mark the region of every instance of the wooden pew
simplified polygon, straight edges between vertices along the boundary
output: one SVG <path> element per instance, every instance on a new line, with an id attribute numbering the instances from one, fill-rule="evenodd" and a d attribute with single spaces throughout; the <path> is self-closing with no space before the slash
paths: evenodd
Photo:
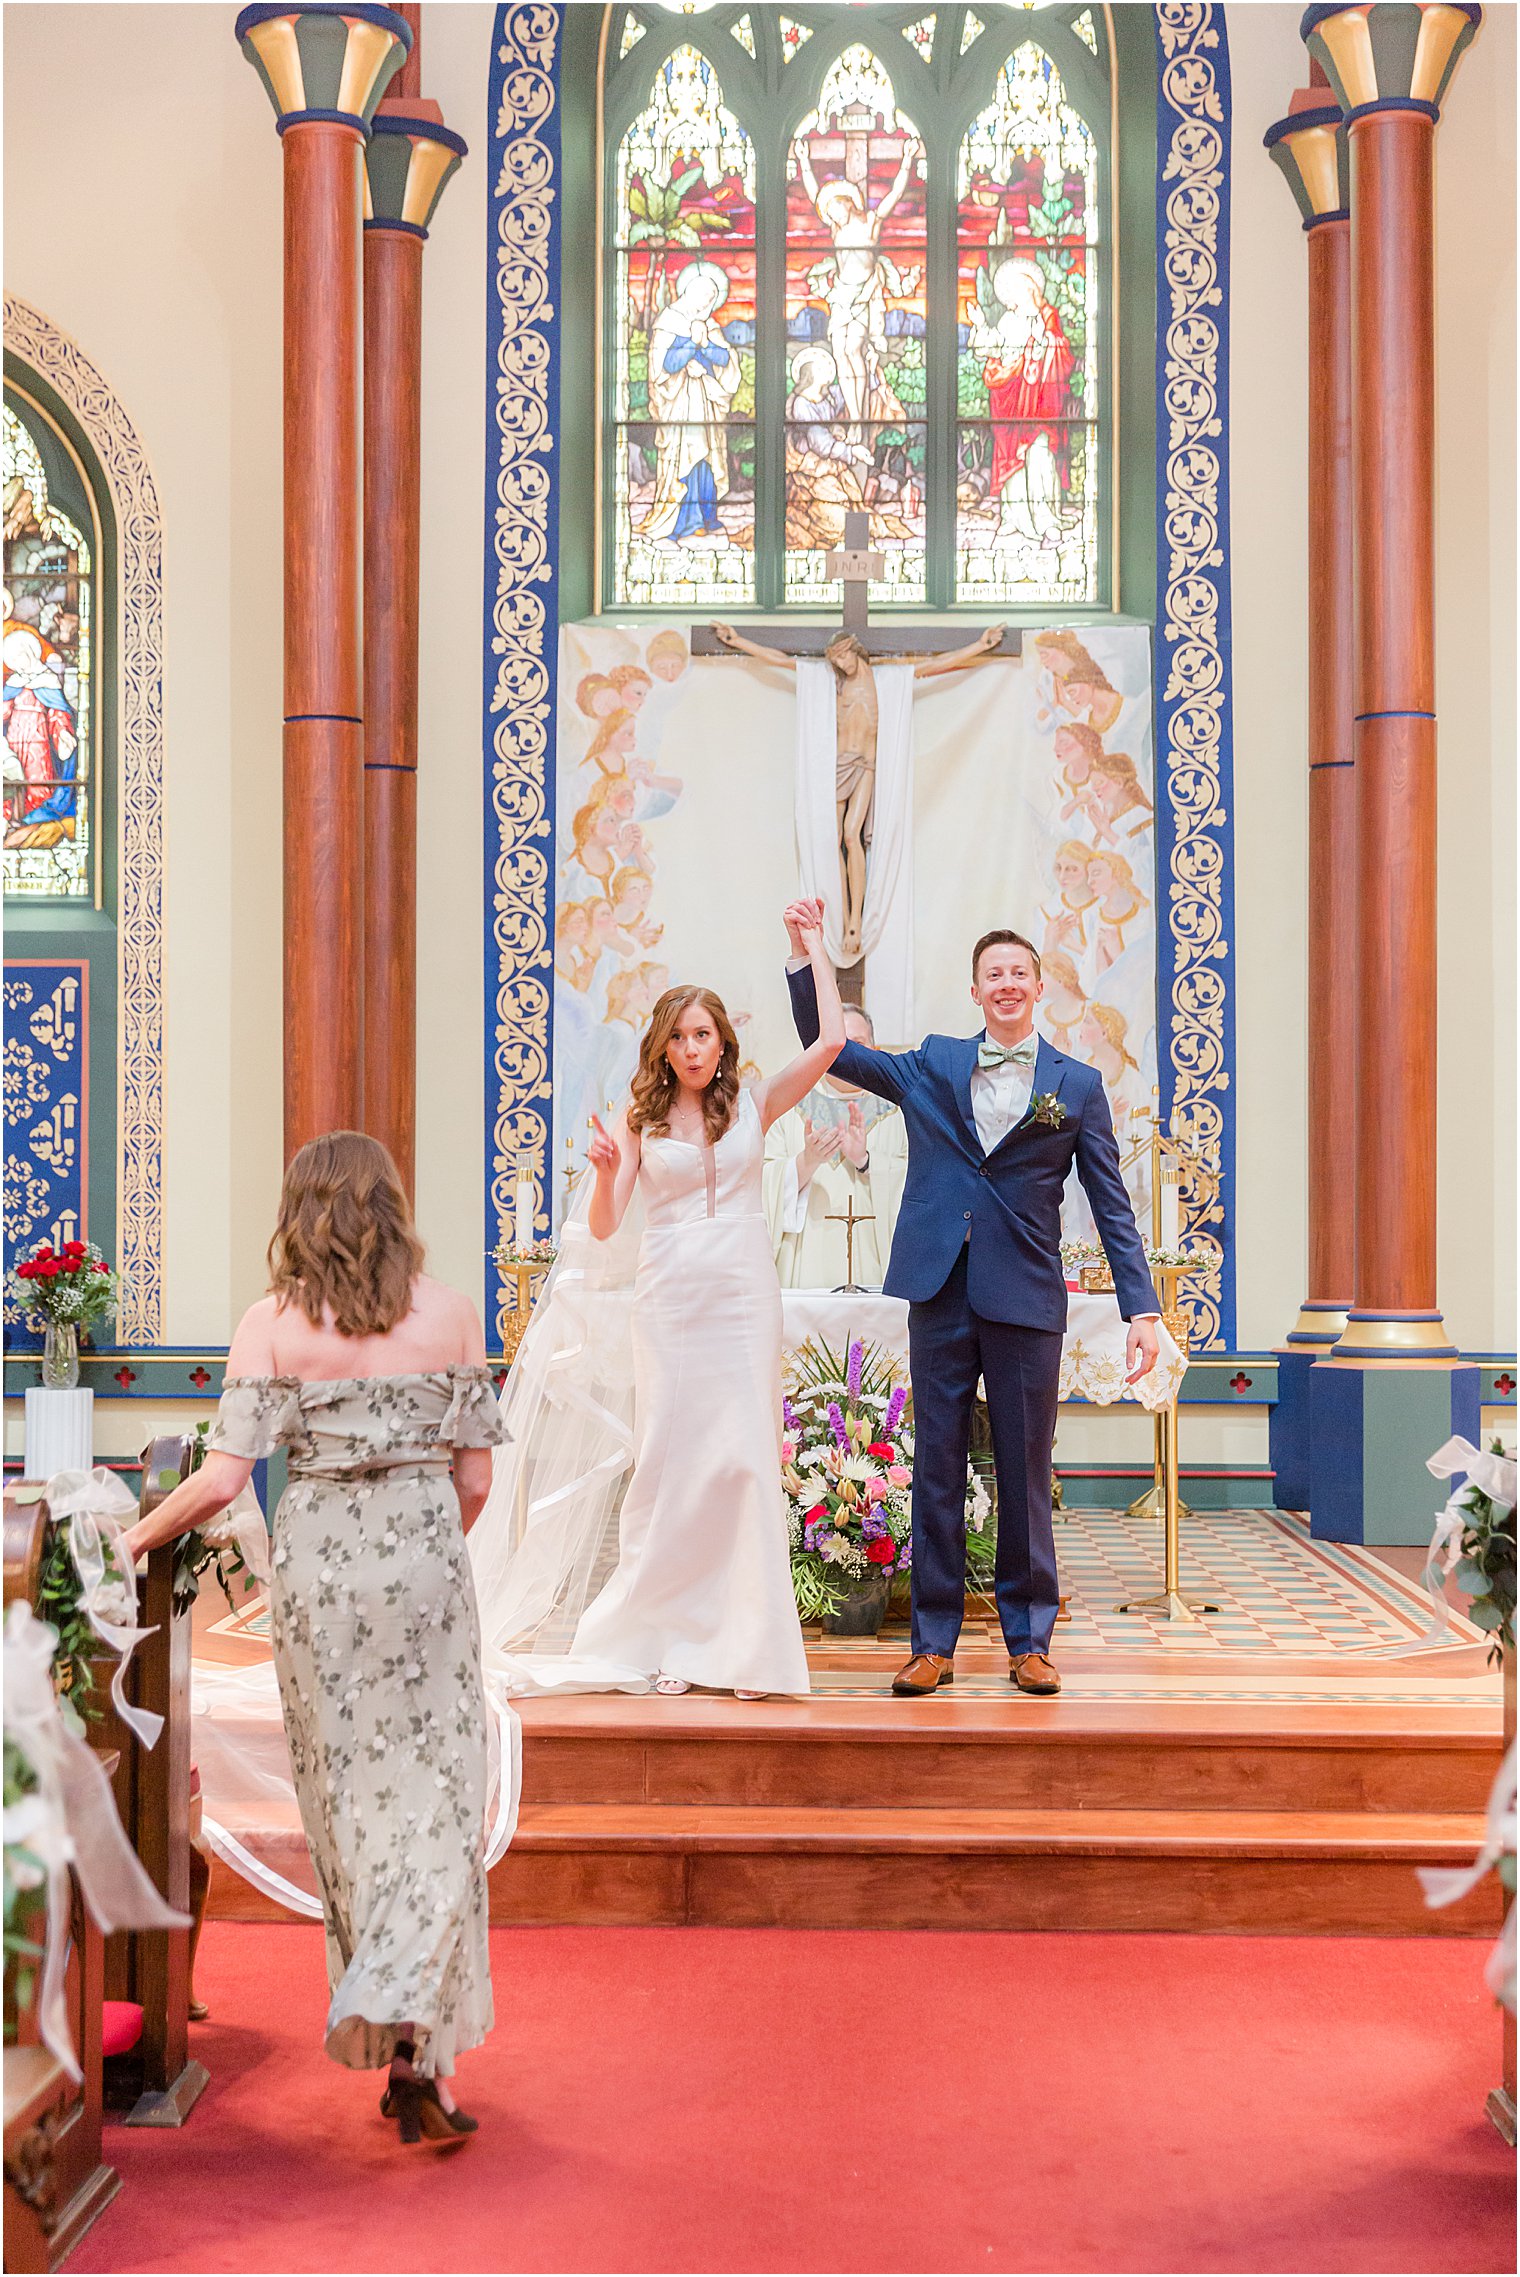
<path id="1" fill-rule="evenodd" d="M 164 1727 L 153 1750 L 143 1749 L 107 1702 L 99 1741 L 121 1750 L 113 1789 L 128 1838 L 150 1877 L 171 1908 L 189 1914 L 192 1896 L 190 1679 L 191 1619 L 173 1612 L 174 1543 L 153 1550 L 138 1578 L 139 1623 L 154 1632 L 137 1647 L 125 1680 L 129 1700 L 164 1717 Z M 124 1931 L 107 1940 L 105 1995 L 141 2006 L 144 2024 L 138 2046 L 110 2064 L 106 2090 L 113 2105 L 129 2103 L 128 2125 L 180 2126 L 208 2083 L 207 2069 L 189 2054 L 191 1930 Z M 182 1436 L 155 1439 L 144 1452 L 140 1510 L 147 1517 L 190 1470 L 191 1442 Z"/>
<path id="2" fill-rule="evenodd" d="M 35 2007 L 19 2016 L 11 2013 L 11 1984 L 6 1985 L 7 2026 L 15 2029 L 17 2044 L 4 2050 L 5 2118 L 5 2261 L 10 2270 L 56 2270 L 120 2189 L 120 2176 L 102 2158 L 102 2009 L 104 1997 L 104 1941 L 84 1906 L 75 1881 L 67 1991 L 70 2027 L 83 2078 L 76 2084 L 39 2041 Z M 5 1492 L 3 1522 L 5 1604 L 20 1596 L 35 1605 L 49 1512 L 40 1491 Z M 113 1757 L 102 1756 L 109 1776 L 116 1768 Z"/>

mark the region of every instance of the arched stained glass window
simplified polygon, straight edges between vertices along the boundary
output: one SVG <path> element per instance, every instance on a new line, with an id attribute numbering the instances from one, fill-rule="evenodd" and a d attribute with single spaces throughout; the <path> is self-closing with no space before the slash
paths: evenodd
<path id="1" fill-rule="evenodd" d="M 957 191 L 958 316 L 956 585 L 958 597 L 996 606 L 1026 599 L 1085 604 L 1098 598 L 1098 331 L 1093 253 L 1098 238 L 1093 134 L 1066 101 L 1060 76 L 1042 49 L 1026 40 L 999 70 L 993 101 L 973 121 L 961 145 Z"/>
<path id="2" fill-rule="evenodd" d="M 7 387 L 4 405 L 4 800 L 3 880 L 6 897 L 93 903 L 97 897 L 94 833 L 96 823 L 95 638 L 98 544 L 95 512 L 85 479 L 66 442 L 40 410 Z"/>
<path id="3" fill-rule="evenodd" d="M 922 143 L 911 120 L 898 110 L 892 81 L 872 50 L 858 43 L 848 46 L 827 71 L 815 110 L 802 123 L 791 145 L 786 217 L 786 598 L 804 599 L 833 589 L 825 567 L 825 550 L 842 545 L 846 511 L 870 508 L 873 541 L 885 558 L 885 601 L 918 602 L 925 600 L 926 218 Z"/>
<path id="4" fill-rule="evenodd" d="M 698 48 L 682 43 L 657 68 L 647 107 L 623 135 L 618 151 L 617 196 L 615 532 L 616 601 L 633 606 L 735 605 L 753 599 L 755 544 L 755 161 L 751 138 L 725 105 L 718 71 Z"/>
<path id="5" fill-rule="evenodd" d="M 841 590 L 826 569 L 851 510 L 869 512 L 871 547 L 885 558 L 874 605 L 977 611 L 1113 606 L 1117 336 L 1108 294 L 1115 162 L 1111 11 L 1086 3 L 767 8 L 641 0 L 612 8 L 602 49 L 604 212 L 601 601 L 605 607 L 835 611 Z"/>

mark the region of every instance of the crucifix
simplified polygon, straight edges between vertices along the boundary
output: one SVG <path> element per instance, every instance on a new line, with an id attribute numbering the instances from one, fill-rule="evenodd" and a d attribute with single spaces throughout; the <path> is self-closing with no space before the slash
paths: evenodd
<path id="1" fill-rule="evenodd" d="M 761 625 L 753 639 L 725 623 L 693 628 L 690 650 L 694 656 L 715 656 L 727 651 L 795 672 L 799 657 L 822 657 L 834 671 L 836 687 L 836 805 L 839 839 L 841 909 L 839 966 L 841 989 L 847 1001 L 863 1001 L 862 928 L 876 789 L 878 706 L 872 659 L 913 659 L 915 681 L 976 666 L 998 657 L 1016 660 L 1022 653 L 1022 633 L 993 625 L 954 649 L 942 648 L 943 630 L 915 625 L 876 629 L 869 624 L 869 587 L 885 575 L 885 557 L 870 547 L 869 515 L 851 510 L 844 517 L 844 546 L 826 554 L 827 573 L 843 582 L 843 617 L 841 626 Z"/>
<path id="2" fill-rule="evenodd" d="M 853 1252 L 854 1231 L 858 1224 L 875 1222 L 875 1213 L 856 1212 L 852 1195 L 846 1194 L 846 1211 L 839 1213 L 828 1213 L 827 1222 L 845 1223 L 847 1248 L 846 1269 L 846 1283 L 836 1288 L 832 1293 L 865 1293 L 854 1281 Z"/>

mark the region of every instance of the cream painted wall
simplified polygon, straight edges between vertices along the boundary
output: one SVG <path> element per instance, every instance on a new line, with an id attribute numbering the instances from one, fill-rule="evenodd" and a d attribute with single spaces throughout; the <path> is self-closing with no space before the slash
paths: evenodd
<path id="1" fill-rule="evenodd" d="M 97 363 L 143 435 L 166 524 L 166 1342 L 219 1344 L 258 1288 L 280 1163 L 280 162 L 272 115 L 220 5 L 55 5 L 36 0 L 6 10 L 6 282 L 67 330 Z M 1441 441 L 1438 544 L 1442 739 L 1442 1293 L 1452 1331 L 1470 1348 L 1513 1346 L 1513 797 L 1514 449 L 1514 8 L 1494 7 L 1458 77 L 1440 133 Z M 1259 141 L 1305 73 L 1296 4 L 1229 8 L 1235 110 L 1232 436 L 1237 897 L 1240 1342 L 1269 1345 L 1288 1327 L 1303 1293 L 1304 774 L 1303 769 L 1303 246 L 1288 196 Z M 419 1212 L 438 1272 L 478 1292 L 481 1280 L 482 977 L 480 746 L 486 86 L 491 10 L 479 0 L 428 0 L 424 83 L 473 152 L 446 194 L 426 257 L 420 878 Z M 68 226 L 59 222 L 50 111 L 31 92 L 62 84 L 76 119 Z"/>
<path id="2" fill-rule="evenodd" d="M 224 1343 L 240 1310 L 258 1294 L 280 1171 L 281 168 L 272 110 L 232 37 L 231 9 L 191 5 L 22 5 L 6 12 L 5 284 L 45 312 L 95 360 L 141 434 L 158 487 L 165 528 L 165 1060 L 166 1343 Z M 479 770 L 484 168 L 475 156 L 445 197 L 427 254 L 425 494 L 428 502 L 421 673 L 423 810 L 419 828 L 420 888 L 419 1211 L 440 1273 L 478 1291 L 480 1280 L 481 969 Z M 428 13 L 427 87 L 478 153 L 484 137 L 490 8 L 454 3 Z M 26 99 L 26 90 L 66 84 L 82 129 L 72 142 L 71 224 L 60 228 L 49 107 Z"/>

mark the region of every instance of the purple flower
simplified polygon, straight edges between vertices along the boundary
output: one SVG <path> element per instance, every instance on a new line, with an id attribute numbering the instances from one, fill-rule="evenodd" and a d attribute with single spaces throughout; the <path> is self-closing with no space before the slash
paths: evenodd
<path id="1" fill-rule="evenodd" d="M 853 1403 L 860 1398 L 863 1361 L 863 1343 L 859 1340 L 853 1340 L 848 1349 L 846 1384 L 848 1395 Z"/>
<path id="2" fill-rule="evenodd" d="M 783 1413 L 785 1425 L 789 1432 L 796 1433 L 800 1430 L 799 1420 L 789 1397 L 783 1397 Z"/>
<path id="3" fill-rule="evenodd" d="M 892 1392 L 884 1418 L 883 1434 L 888 1440 L 894 1436 L 902 1417 L 907 1401 L 908 1394 L 905 1386 L 898 1385 Z"/>
<path id="4" fill-rule="evenodd" d="M 897 1571 L 907 1571 L 911 1567 L 912 1561 L 911 1540 L 905 1540 L 898 1545 L 897 1566 Z"/>
<path id="5" fill-rule="evenodd" d="M 885 1520 L 873 1510 L 867 1510 L 863 1515 L 861 1521 L 861 1533 L 866 1539 L 880 1538 L 888 1535 L 889 1528 Z"/>
<path id="6" fill-rule="evenodd" d="M 836 1400 L 829 1404 L 828 1419 L 836 1443 L 842 1452 L 849 1453 L 850 1443 L 841 1408 Z"/>

